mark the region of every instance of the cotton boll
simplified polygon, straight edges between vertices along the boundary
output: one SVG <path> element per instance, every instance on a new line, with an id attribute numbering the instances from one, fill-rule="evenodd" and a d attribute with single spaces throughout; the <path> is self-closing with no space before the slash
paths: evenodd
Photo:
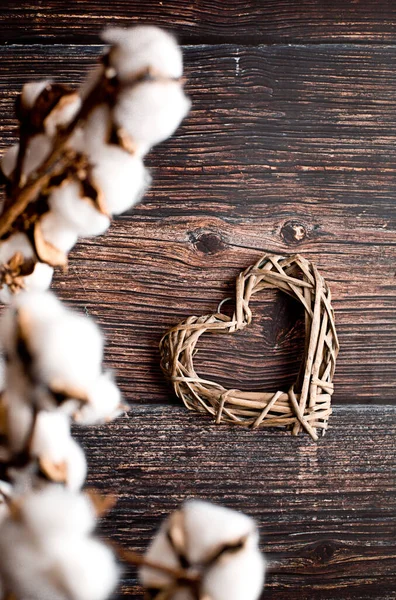
<path id="1" fill-rule="evenodd" d="M 34 291 L 28 292 L 24 291 L 14 297 L 12 306 L 2 314 L 0 325 L 0 341 L 3 347 L 11 358 L 16 357 L 16 333 L 18 324 L 15 310 L 24 310 L 29 316 L 29 326 L 32 337 L 36 339 L 38 346 L 40 346 L 39 338 L 47 328 L 51 326 L 51 321 L 59 319 L 65 310 L 62 305 L 53 294 L 49 293 Z M 18 378 L 13 384 L 17 384 Z"/>
<path id="2" fill-rule="evenodd" d="M 212 600 L 258 600 L 262 592 L 264 584 L 265 562 L 258 549 L 251 548 L 245 550 L 243 549 L 234 554 L 220 558 L 216 563 L 205 575 L 203 579 L 203 595 L 207 594 Z"/>
<path id="3" fill-rule="evenodd" d="M 35 358 L 35 365 L 42 379 L 50 385 L 71 387 L 84 391 L 94 384 L 101 372 L 101 364 L 103 352 L 103 340 L 100 332 L 95 323 L 86 317 L 75 315 L 71 312 L 67 311 L 61 317 L 49 323 L 43 327 L 35 328 L 29 338 L 29 346 Z"/>
<path id="4" fill-rule="evenodd" d="M 67 182 L 57 188 L 50 194 L 49 201 L 49 205 L 52 211 L 66 222 L 67 222 L 70 228 L 75 230 L 79 236 L 101 235 L 109 227 L 110 221 L 108 217 L 100 213 L 92 204 L 89 200 L 81 198 L 79 182 Z"/>
<path id="5" fill-rule="evenodd" d="M 60 250 L 66 253 L 77 243 L 77 233 L 59 214 L 49 211 L 48 213 L 44 214 L 40 221 L 41 232 L 45 241 Z"/>
<path id="6" fill-rule="evenodd" d="M 182 53 L 174 37 L 163 30 L 153 26 L 139 26 L 126 29 L 111 27 L 102 32 L 102 39 L 113 46 L 110 55 L 110 65 L 115 68 L 118 78 L 122 81 L 147 68 L 151 68 L 166 77 L 177 78 L 181 77 L 183 69 Z"/>
<path id="7" fill-rule="evenodd" d="M 110 374 L 106 373 L 99 376 L 97 380 L 88 388 L 88 402 L 82 406 L 75 416 L 75 419 L 78 424 L 86 425 L 104 423 L 114 419 L 125 411 L 121 404 L 121 395 L 120 391 L 114 382 Z"/>
<path id="8" fill-rule="evenodd" d="M 234 543 L 247 536 L 256 536 L 256 526 L 254 521 L 248 516 L 233 510 L 206 502 L 198 500 L 190 500 L 184 504 L 182 510 L 184 518 L 184 525 L 186 533 L 187 549 L 187 555 L 192 563 L 200 563 L 217 548 L 223 544 Z"/>
<path id="9" fill-rule="evenodd" d="M 51 80 L 40 80 L 42 81 L 31 82 L 24 85 L 22 91 L 21 96 L 22 105 L 28 109 L 32 109 L 36 101 L 39 96 L 47 86 L 51 84 Z"/>
<path id="10" fill-rule="evenodd" d="M 92 174 L 95 181 L 97 183 L 104 195 L 104 202 L 109 213 L 117 215 L 124 212 L 136 203 L 140 201 L 150 183 L 150 177 L 143 164 L 141 159 L 131 155 L 116 146 L 103 146 L 91 158 L 94 165 Z"/>
<path id="11" fill-rule="evenodd" d="M 42 546 L 56 546 L 59 539 L 78 538 L 89 535 L 95 527 L 96 517 L 92 502 L 85 494 L 72 492 L 59 485 L 51 484 L 41 490 L 31 492 L 24 496 L 20 504 L 20 520 L 33 538 Z"/>
<path id="12" fill-rule="evenodd" d="M 58 544 L 52 548 L 54 564 L 53 572 L 63 589 L 67 591 L 67 597 L 73 600 L 105 600 L 114 590 L 118 581 L 119 570 L 112 551 L 102 543 L 92 538 L 75 541 L 71 544 L 58 538 Z"/>
<path id="13" fill-rule="evenodd" d="M 110 108 L 107 105 L 103 104 L 95 108 L 89 116 L 82 130 L 83 134 L 83 141 L 81 144 L 81 139 L 75 142 L 79 150 L 84 151 L 90 156 L 94 155 L 101 150 L 108 137 L 111 120 Z"/>
<path id="14" fill-rule="evenodd" d="M 85 456 L 80 446 L 72 438 L 70 432 L 70 419 L 65 415 L 58 411 L 54 412 L 40 411 L 36 420 L 34 433 L 31 445 L 31 455 L 49 461 L 54 465 L 64 464 L 66 467 L 66 478 L 65 482 L 68 488 L 74 491 L 78 491 L 83 485 L 86 475 L 87 468 Z"/>
<path id="15" fill-rule="evenodd" d="M 175 82 L 144 82 L 132 88 L 122 91 L 119 95 L 118 101 L 113 111 L 114 121 L 119 127 L 124 128 L 134 143 L 141 147 L 141 153 L 145 153 L 154 145 L 159 143 L 172 135 L 188 112 L 191 104 L 179 83 Z"/>

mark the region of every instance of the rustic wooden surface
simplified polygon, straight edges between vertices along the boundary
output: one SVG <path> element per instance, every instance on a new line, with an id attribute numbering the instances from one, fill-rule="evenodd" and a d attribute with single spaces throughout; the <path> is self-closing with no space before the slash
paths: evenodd
<path id="1" fill-rule="evenodd" d="M 63 300 L 98 319 L 107 336 L 106 364 L 115 369 L 126 399 L 135 405 L 129 418 L 103 428 L 77 432 L 88 448 L 91 467 L 90 482 L 104 489 L 114 489 L 121 498 L 116 509 L 103 525 L 104 533 L 134 547 L 145 548 L 162 515 L 193 494 L 235 506 L 256 516 L 263 531 L 263 548 L 269 554 L 271 571 L 263 598 L 362 599 L 396 599 L 395 359 L 396 157 L 396 6 L 392 0 L 341 1 L 300 0 L 215 2 L 43 1 L 4 1 L 1 8 L 0 150 L 15 140 L 16 126 L 11 107 L 24 81 L 46 77 L 77 84 L 102 50 L 97 33 L 103 25 L 155 22 L 174 30 L 185 46 L 187 89 L 194 107 L 175 137 L 155 149 L 147 158 L 155 182 L 141 205 L 115 221 L 107 235 L 80 243 L 71 254 L 69 274 L 57 273 L 54 288 Z M 335 380 L 335 412 L 328 435 L 317 446 L 304 437 L 295 439 L 279 432 L 246 432 L 225 427 L 217 429 L 206 418 L 188 414 L 169 393 L 158 368 L 158 341 L 168 327 L 191 314 L 213 312 L 220 300 L 232 294 L 235 275 L 268 250 L 279 253 L 300 252 L 314 261 L 332 285 L 341 349 Z M 229 387 L 270 391 L 288 385 L 297 373 L 303 334 L 301 310 L 287 298 L 267 293 L 253 301 L 254 321 L 249 329 L 229 338 L 204 336 L 195 362 L 201 371 Z M 141 598 L 133 573 L 125 573 L 120 595 L 131 598 Z"/>

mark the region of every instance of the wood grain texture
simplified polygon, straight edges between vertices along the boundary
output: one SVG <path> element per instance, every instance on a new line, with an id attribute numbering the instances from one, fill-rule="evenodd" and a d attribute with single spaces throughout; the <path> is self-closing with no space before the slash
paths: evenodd
<path id="1" fill-rule="evenodd" d="M 396 335 L 395 302 L 396 217 L 395 212 L 396 134 L 393 121 L 396 113 L 396 48 L 349 47 L 344 45 L 315 49 L 311 47 L 190 47 L 185 50 L 189 92 L 194 108 L 175 138 L 155 149 L 147 158 L 155 181 L 143 203 L 115 222 L 105 237 L 81 242 L 71 255 L 69 275 L 57 274 L 55 288 L 62 298 L 87 311 L 101 322 L 109 339 L 108 364 L 116 369 L 126 396 L 145 402 L 165 402 L 169 395 L 158 368 L 158 341 L 167 328 L 188 315 L 213 311 L 221 299 L 233 293 L 233 278 L 266 251 L 302 253 L 315 262 L 332 286 L 341 347 L 335 382 L 334 402 L 394 403 Z M 269 391 L 289 385 L 298 369 L 301 344 L 301 316 L 291 302 L 265 295 L 255 300 L 255 322 L 246 332 L 227 338 L 205 337 L 196 361 L 202 372 L 219 379 L 222 385 Z M 3 68 L 8 75 L 2 82 L 0 107 L 2 146 L 12 141 L 12 101 L 24 80 L 56 74 L 57 79 L 77 83 L 100 52 L 100 47 L 23 47 L 1 48 Z"/>
<path id="2" fill-rule="evenodd" d="M 273 430 L 252 432 L 229 426 L 214 426 L 206 416 L 200 417 L 181 408 L 160 406 L 142 407 L 134 406 L 129 417 L 100 428 L 78 429 L 76 433 L 86 449 L 90 467 L 89 484 L 103 490 L 115 492 L 119 499 L 115 509 L 101 526 L 101 533 L 132 548 L 144 550 L 163 517 L 187 497 L 198 496 L 242 510 L 257 518 L 262 536 L 262 546 L 269 560 L 269 575 L 263 599 L 300 598 L 310 600 L 354 599 L 389 600 L 396 597 L 396 463 L 394 449 L 396 429 L 396 407 L 359 408 L 355 407 L 336 407 L 328 434 L 316 445 L 306 437 L 291 438 L 288 434 Z M 132 571 L 124 574 L 120 597 L 142 598 Z"/>
<path id="3" fill-rule="evenodd" d="M 396 8 L 393 0 L 370 0 L 358 1 L 328 0 L 236 0 L 227 3 L 220 0 L 197 0 L 191 1 L 175 0 L 140 2 L 125 0 L 110 2 L 103 0 L 41 0 L 38 4 L 28 0 L 3 0 L 0 13 L 2 20 L 1 43 L 42 41 L 49 43 L 85 41 L 97 42 L 98 32 L 107 24 L 126 26 L 134 24 L 156 24 L 176 32 L 183 43 L 218 43 L 231 42 L 257 44 L 262 43 L 344 41 L 362 42 L 367 41 L 393 42 L 396 22 Z"/>

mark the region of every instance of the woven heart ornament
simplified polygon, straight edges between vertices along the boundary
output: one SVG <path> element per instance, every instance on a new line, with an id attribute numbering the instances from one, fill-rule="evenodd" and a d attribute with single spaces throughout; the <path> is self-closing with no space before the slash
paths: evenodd
<path id="1" fill-rule="evenodd" d="M 336 330 L 329 286 L 313 263 L 298 255 L 287 257 L 277 255 L 265 254 L 257 263 L 240 273 L 236 280 L 235 310 L 232 317 L 217 312 L 198 317 L 192 316 L 169 330 L 160 341 L 161 368 L 177 395 L 188 409 L 210 413 L 218 424 L 224 422 L 255 428 L 262 427 L 285 427 L 295 435 L 304 430 L 316 441 L 320 431 L 324 436 L 331 411 L 331 398 L 334 388 L 333 379 L 339 346 Z M 249 304 L 253 295 L 267 288 L 277 289 L 288 294 L 301 303 L 305 310 L 305 348 L 299 376 L 288 392 L 252 392 L 225 388 L 217 383 L 200 377 L 195 371 L 193 361 L 198 340 L 205 332 L 231 334 L 249 325 L 253 317 Z"/>

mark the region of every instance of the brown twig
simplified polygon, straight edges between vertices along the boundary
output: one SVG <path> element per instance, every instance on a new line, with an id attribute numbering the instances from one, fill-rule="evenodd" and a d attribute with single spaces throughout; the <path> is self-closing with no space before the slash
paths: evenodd
<path id="1" fill-rule="evenodd" d="M 134 551 L 125 549 L 111 540 L 109 543 L 113 548 L 120 558 L 120 559 L 132 566 L 149 568 L 161 572 L 177 582 L 183 584 L 196 586 L 200 579 L 200 575 L 195 573 L 191 573 L 181 568 L 171 567 L 152 561 L 144 556 Z"/>

